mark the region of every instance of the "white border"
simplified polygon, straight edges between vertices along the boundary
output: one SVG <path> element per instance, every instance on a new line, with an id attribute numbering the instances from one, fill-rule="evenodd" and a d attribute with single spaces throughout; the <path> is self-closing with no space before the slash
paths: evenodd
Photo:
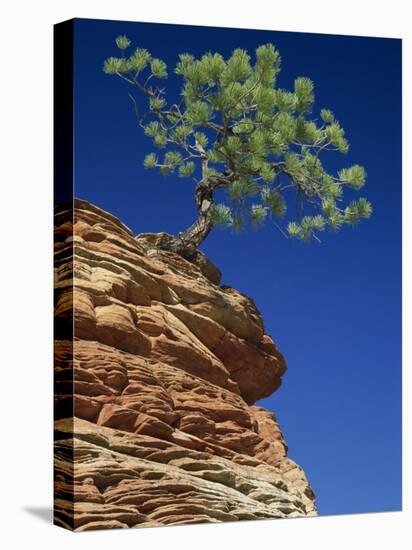
<path id="1" fill-rule="evenodd" d="M 1 511 L 2 537 L 10 540 L 6 548 L 21 548 L 25 544 L 41 548 L 67 548 L 75 543 L 79 549 L 99 544 L 99 549 L 111 548 L 115 545 L 149 545 L 153 548 L 166 547 L 208 549 L 228 545 L 240 548 L 288 547 L 292 549 L 302 547 L 321 549 L 405 548 L 411 517 L 410 495 L 411 481 L 410 468 L 404 468 L 404 512 L 296 520 L 247 522 L 232 524 L 73 534 L 51 526 L 25 511 L 30 506 L 48 506 L 50 502 L 51 472 L 52 308 L 51 288 L 52 164 L 52 24 L 73 17 L 162 22 L 293 31 L 392 37 L 403 38 L 404 64 L 404 328 L 404 466 L 411 465 L 410 436 L 407 432 L 411 418 L 409 392 L 411 377 L 405 366 L 411 363 L 411 350 L 405 336 L 410 333 L 411 219 L 406 205 L 412 205 L 410 153 L 411 149 L 411 30 L 408 2 L 399 0 L 389 2 L 350 0 L 339 2 L 317 0 L 288 2 L 257 0 L 250 2 L 214 0 L 199 2 L 192 0 L 158 0 L 154 2 L 91 0 L 29 1 L 16 0 L 1 4 L 1 111 L 0 126 L 2 135 L 1 174 L 1 318 L 2 322 L 1 391 Z"/>

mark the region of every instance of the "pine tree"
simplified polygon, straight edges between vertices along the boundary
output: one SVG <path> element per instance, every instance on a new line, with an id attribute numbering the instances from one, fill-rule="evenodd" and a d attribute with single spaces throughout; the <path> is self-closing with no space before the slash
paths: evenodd
<path id="1" fill-rule="evenodd" d="M 126 36 L 120 36 L 115 40 L 121 56 L 107 58 L 102 69 L 106 74 L 117 76 L 135 89 L 146 98 L 144 113 L 138 116 L 139 123 L 147 137 L 152 140 L 155 150 L 145 157 L 144 166 L 148 169 L 157 169 L 164 175 L 173 175 L 194 180 L 195 200 L 198 216 L 193 224 L 169 243 L 168 247 L 189 258 L 215 226 L 222 225 L 239 230 L 249 221 L 256 227 L 270 220 L 285 235 L 306 241 L 319 238 L 319 233 L 326 229 L 337 230 L 345 224 L 354 224 L 372 215 L 372 205 L 363 197 L 346 205 L 342 204 L 345 187 L 358 191 L 365 185 L 366 173 L 362 166 L 356 165 L 341 169 L 334 175 L 321 163 L 327 150 L 347 153 L 349 146 L 344 130 L 330 109 L 320 109 L 320 120 L 311 118 L 314 101 L 314 85 L 308 77 L 296 77 L 293 91 L 278 88 L 276 82 L 281 60 L 279 53 L 272 44 L 260 45 L 252 58 L 244 49 L 236 49 L 227 60 L 218 53 L 208 53 L 197 59 L 189 53 L 181 54 L 174 71 L 182 80 L 181 94 L 175 103 L 168 102 L 161 81 L 168 78 L 168 69 L 164 61 L 154 57 L 145 48 L 137 48 L 129 57 L 125 54 L 132 44 Z M 220 203 L 215 203 L 215 191 L 224 189 L 226 199 Z M 133 97 L 137 115 L 142 109 Z M 287 206 L 293 213 L 287 215 Z"/>

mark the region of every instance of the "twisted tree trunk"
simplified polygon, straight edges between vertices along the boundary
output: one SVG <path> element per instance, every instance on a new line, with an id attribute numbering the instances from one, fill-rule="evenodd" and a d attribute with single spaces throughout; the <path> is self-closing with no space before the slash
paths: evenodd
<path id="1" fill-rule="evenodd" d="M 183 232 L 179 234 L 178 238 L 189 247 L 192 246 L 197 248 L 209 234 L 213 227 L 212 214 L 212 207 L 214 202 L 213 195 L 213 190 L 210 184 L 209 184 L 202 181 L 197 184 L 195 192 L 195 202 L 198 213 L 198 218 L 190 227 Z"/>
<path id="2" fill-rule="evenodd" d="M 176 236 L 165 240 L 162 244 L 161 248 L 165 250 L 169 250 L 177 253 L 189 260 L 194 260 L 198 254 L 198 248 L 214 227 L 212 216 L 214 201 L 213 193 L 216 189 L 223 188 L 227 188 L 235 179 L 235 172 L 232 165 L 230 169 L 222 173 L 212 175 L 208 174 L 208 161 L 207 156 L 202 147 L 198 145 L 199 151 L 204 154 L 202 158 L 202 179 L 196 184 L 195 191 L 195 203 L 198 213 L 198 217 L 194 223 L 184 231 Z"/>
<path id="3" fill-rule="evenodd" d="M 212 208 L 214 203 L 213 194 L 214 187 L 210 181 L 206 180 L 202 180 L 196 184 L 195 195 L 195 202 L 198 213 L 198 217 L 192 225 L 184 231 L 163 244 L 162 247 L 163 249 L 175 252 L 188 259 L 192 259 L 196 254 L 198 248 L 208 235 L 213 228 L 212 213 Z"/>

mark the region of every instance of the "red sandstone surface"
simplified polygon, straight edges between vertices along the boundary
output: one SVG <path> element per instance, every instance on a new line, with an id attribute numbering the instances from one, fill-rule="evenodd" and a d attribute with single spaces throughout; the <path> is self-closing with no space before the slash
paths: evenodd
<path id="1" fill-rule="evenodd" d="M 137 237 L 115 217 L 85 201 L 76 199 L 74 213 L 68 204 L 56 211 L 55 256 L 55 418 L 55 523 L 79 531 L 103 528 L 132 527 L 316 515 L 314 496 L 302 469 L 287 456 L 287 447 L 274 415 L 253 403 L 277 390 L 286 368 L 284 358 L 269 335 L 265 334 L 263 320 L 253 301 L 233 288 L 219 286 L 220 272 L 201 254 L 194 265 L 174 253 L 163 252 L 156 248 L 156 240 L 162 236 L 142 235 Z"/>

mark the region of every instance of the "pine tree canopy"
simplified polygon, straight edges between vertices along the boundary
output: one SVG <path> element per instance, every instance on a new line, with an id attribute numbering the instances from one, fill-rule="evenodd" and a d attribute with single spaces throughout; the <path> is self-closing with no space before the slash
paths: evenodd
<path id="1" fill-rule="evenodd" d="M 281 60 L 279 53 L 271 43 L 258 46 L 253 56 L 243 49 L 235 49 L 229 58 L 210 52 L 197 59 L 189 53 L 181 54 L 173 72 L 181 78 L 181 95 L 173 101 L 167 97 L 164 81 L 169 77 L 167 64 L 142 47 L 131 52 L 131 41 L 125 36 L 118 36 L 115 41 L 119 52 L 118 56 L 106 58 L 103 69 L 106 74 L 117 76 L 140 93 L 137 101 L 132 95 L 139 124 L 155 149 L 144 158 L 144 168 L 158 170 L 163 174 L 192 179 L 195 183 L 195 195 L 199 218 L 190 228 L 180 235 L 181 240 L 197 247 L 216 224 L 239 230 L 249 221 L 254 228 L 270 221 L 286 235 L 307 241 L 313 238 L 319 241 L 319 234 L 326 229 L 337 230 L 345 224 L 354 224 L 372 215 L 372 205 L 363 197 L 345 204 L 344 193 L 347 188 L 357 192 L 365 185 L 366 170 L 359 165 L 344 167 L 334 174 L 323 165 L 326 152 L 347 153 L 349 146 L 344 130 L 330 109 L 320 109 L 319 118 L 312 117 L 314 102 L 314 84 L 308 77 L 297 77 L 292 91 L 276 87 Z M 218 189 L 219 202 L 214 202 Z"/>

